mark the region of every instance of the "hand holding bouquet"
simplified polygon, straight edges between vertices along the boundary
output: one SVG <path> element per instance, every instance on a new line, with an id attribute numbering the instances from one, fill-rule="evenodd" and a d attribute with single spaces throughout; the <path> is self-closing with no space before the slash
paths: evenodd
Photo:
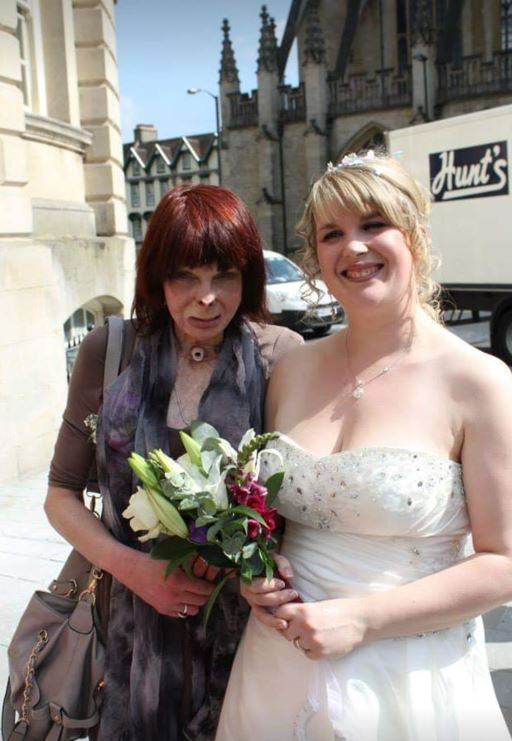
<path id="1" fill-rule="evenodd" d="M 189 571 L 191 558 L 196 552 L 209 564 L 235 571 L 243 581 L 249 582 L 256 576 L 264 575 L 270 580 L 276 567 L 271 554 L 276 545 L 277 513 L 272 504 L 280 488 L 284 475 L 283 471 L 275 472 L 263 485 L 258 482 L 261 455 L 280 455 L 276 450 L 263 450 L 267 442 L 278 437 L 277 433 L 255 434 L 253 430 L 247 431 L 236 451 L 211 425 L 195 421 L 191 426 L 191 434 L 180 432 L 186 453 L 176 461 L 159 450 L 152 450 L 145 459 L 136 453 L 130 455 L 128 462 L 143 485 L 132 496 L 122 516 L 129 519 L 133 531 L 146 531 L 138 538 L 142 542 L 164 535 L 151 549 L 151 557 L 168 561 L 166 576 L 180 566 Z M 215 600 L 229 577 L 229 572 L 220 578 L 205 607 L 204 621 L 206 625 Z"/>

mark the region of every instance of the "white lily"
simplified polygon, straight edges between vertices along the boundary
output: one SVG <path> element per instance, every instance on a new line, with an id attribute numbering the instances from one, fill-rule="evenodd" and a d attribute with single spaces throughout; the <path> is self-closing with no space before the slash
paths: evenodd
<path id="1" fill-rule="evenodd" d="M 255 432 L 253 428 L 251 428 L 246 431 L 241 440 L 239 444 L 238 449 L 240 451 L 253 440 L 255 436 Z"/>
<path id="2" fill-rule="evenodd" d="M 280 452 L 272 448 L 267 448 L 260 451 L 254 457 L 253 455 L 244 468 L 244 473 L 253 473 L 257 481 L 259 478 L 262 456 L 266 455 L 271 456 L 273 455 L 277 457 L 279 462 L 279 468 L 284 468 L 284 464 L 282 456 Z"/>
<path id="3" fill-rule="evenodd" d="M 130 519 L 130 526 L 134 532 L 146 530 L 146 534 L 142 536 L 138 536 L 138 541 L 143 542 L 158 537 L 162 530 L 160 522 L 151 504 L 149 496 L 145 489 L 138 487 L 136 492 L 130 497 L 128 507 L 121 513 L 125 518 Z"/>

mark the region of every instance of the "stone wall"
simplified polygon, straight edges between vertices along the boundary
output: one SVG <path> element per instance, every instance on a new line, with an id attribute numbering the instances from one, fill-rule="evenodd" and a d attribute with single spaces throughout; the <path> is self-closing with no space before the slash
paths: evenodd
<path id="1" fill-rule="evenodd" d="M 107 313 L 129 312 L 133 290 L 134 268 L 134 243 L 127 238 L 124 186 L 121 165 L 118 101 L 114 51 L 113 3 L 76 0 L 33 0 L 26 29 L 35 35 L 30 41 L 34 53 L 28 66 L 23 58 L 17 34 L 16 0 L 4 0 L 0 5 L 0 41 L 2 72 L 0 84 L 0 314 L 2 321 L 0 352 L 0 481 L 7 481 L 47 467 L 64 406 L 67 387 L 64 324 L 77 309 L 86 307 L 100 324 Z M 110 100 L 108 108 L 98 107 L 99 119 L 93 122 L 92 100 Z M 85 14 L 77 25 L 77 16 L 83 7 Z"/>

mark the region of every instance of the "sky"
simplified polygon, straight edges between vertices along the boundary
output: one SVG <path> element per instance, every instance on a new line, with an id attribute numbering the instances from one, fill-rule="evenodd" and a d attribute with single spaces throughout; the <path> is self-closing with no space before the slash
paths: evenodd
<path id="1" fill-rule="evenodd" d="M 188 95 L 187 88 L 203 88 L 217 95 L 223 34 L 221 29 L 223 18 L 227 18 L 231 27 L 230 34 L 240 78 L 241 92 L 248 92 L 256 87 L 256 71 L 261 20 L 259 14 L 263 3 L 258 0 L 119 0 L 116 6 L 117 46 L 123 142 L 133 141 L 133 129 L 137 123 L 154 124 L 157 128 L 159 138 L 205 133 L 216 129 L 214 100 L 207 94 Z M 278 44 L 284 31 L 291 0 L 267 0 L 268 14 L 275 19 Z M 297 85 L 297 68 L 295 45 L 291 51 L 285 77 L 285 83 Z"/>

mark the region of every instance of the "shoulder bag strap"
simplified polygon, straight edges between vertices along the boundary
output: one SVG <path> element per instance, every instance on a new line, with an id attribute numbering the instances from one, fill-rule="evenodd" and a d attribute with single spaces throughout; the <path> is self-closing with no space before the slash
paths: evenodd
<path id="1" fill-rule="evenodd" d="M 108 335 L 104 369 L 103 386 L 103 391 L 112 383 L 119 374 L 122 355 L 124 332 L 124 322 L 122 318 L 118 316 L 109 316 L 106 321 L 108 328 Z"/>
<path id="2" fill-rule="evenodd" d="M 121 317 L 112 315 L 108 317 L 106 321 L 108 328 L 108 334 L 106 351 L 104 368 L 103 387 L 103 392 L 119 376 L 121 362 L 124 336 L 124 322 Z M 109 529 L 114 518 L 110 508 L 110 503 L 107 498 L 102 498 L 103 503 L 102 520 Z"/>
<path id="3" fill-rule="evenodd" d="M 2 737 L 3 741 L 8 741 L 9 736 L 15 724 L 15 712 L 11 702 L 11 690 L 10 679 L 8 679 L 2 707 Z"/>

